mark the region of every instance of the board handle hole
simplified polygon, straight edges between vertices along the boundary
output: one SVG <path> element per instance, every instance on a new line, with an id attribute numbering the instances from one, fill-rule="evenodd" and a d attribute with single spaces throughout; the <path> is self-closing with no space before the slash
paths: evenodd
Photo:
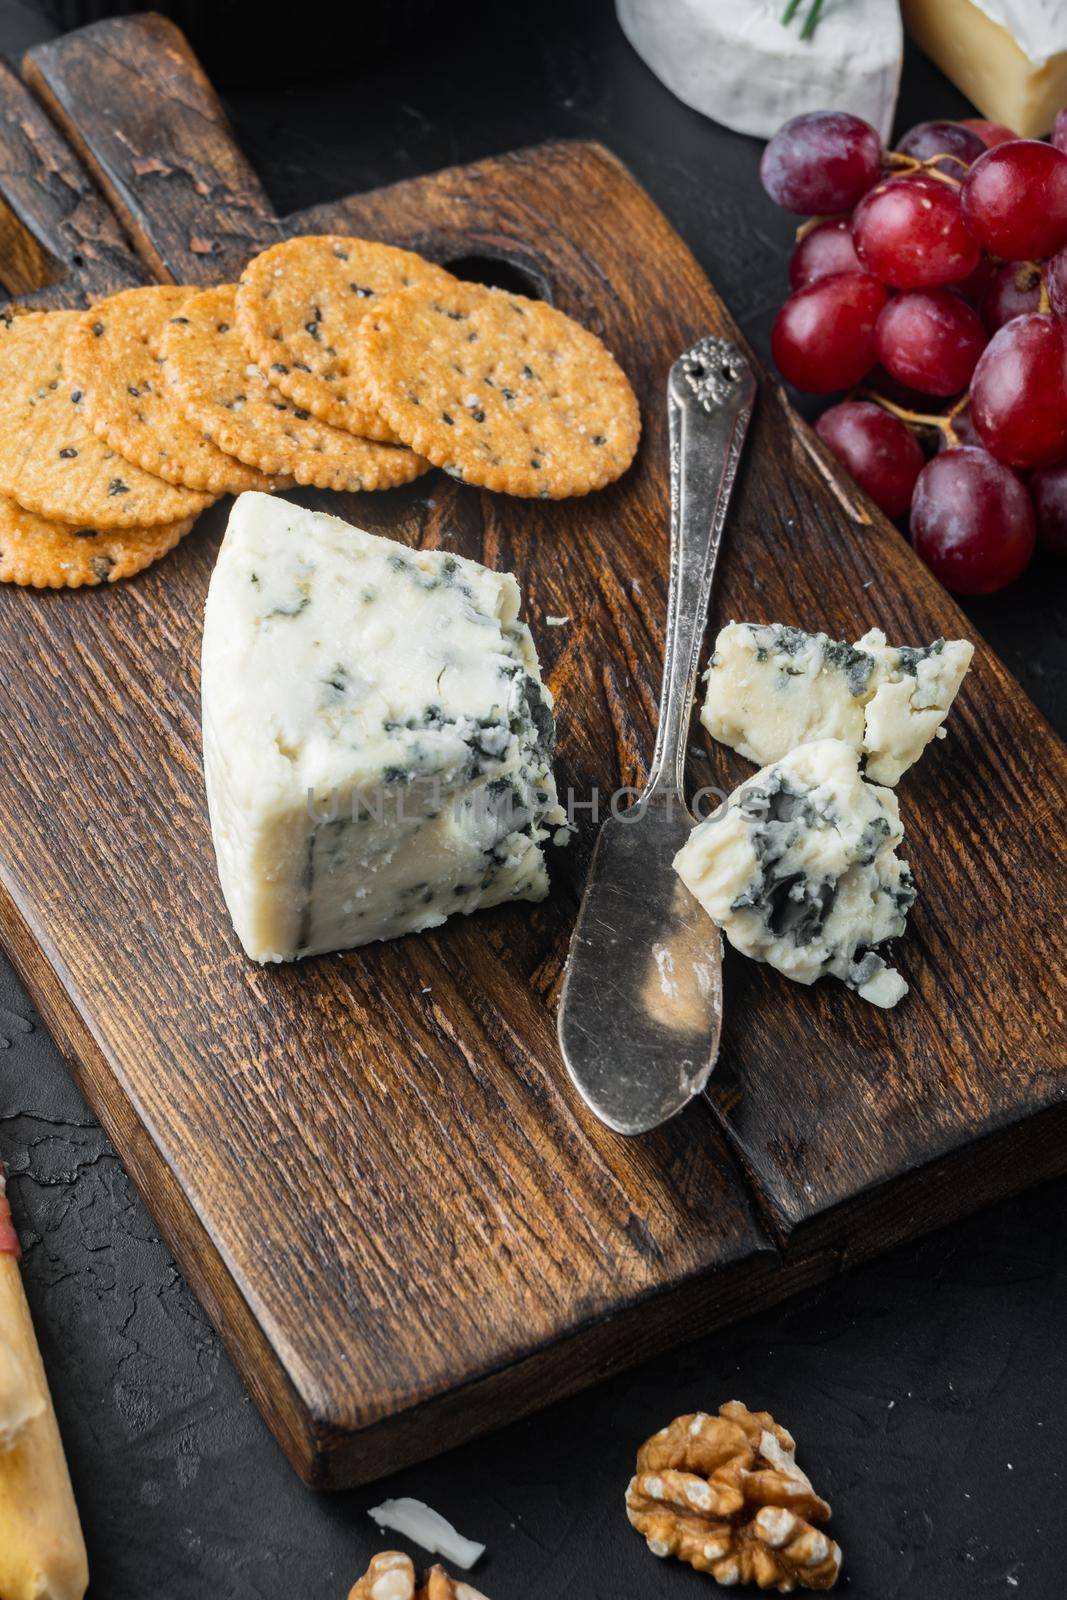
<path id="1" fill-rule="evenodd" d="M 458 278 L 496 288 L 537 300 L 552 302 L 553 296 L 547 278 L 533 265 L 508 256 L 489 253 L 473 253 L 445 259 L 441 264 Z"/>

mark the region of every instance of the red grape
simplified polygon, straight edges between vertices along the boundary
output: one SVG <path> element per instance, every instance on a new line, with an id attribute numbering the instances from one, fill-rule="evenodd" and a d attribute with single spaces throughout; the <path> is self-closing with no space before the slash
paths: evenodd
<path id="1" fill-rule="evenodd" d="M 875 323 L 888 298 L 885 288 L 867 273 L 841 273 L 817 280 L 790 297 L 780 309 L 772 331 L 772 350 L 776 364 L 786 381 L 804 391 L 823 393 L 846 388 L 860 381 L 876 362 Z"/>
<path id="2" fill-rule="evenodd" d="M 797 243 L 789 264 L 789 286 L 795 291 L 821 278 L 841 272 L 862 271 L 852 240 L 850 218 L 830 218 L 819 223 Z"/>
<path id="3" fill-rule="evenodd" d="M 957 122 L 944 120 L 922 122 L 909 130 L 897 144 L 896 150 L 922 161 L 940 155 L 951 155 L 954 160 L 938 163 L 938 169 L 957 179 L 962 179 L 969 165 L 985 152 L 986 145 L 977 133 Z"/>
<path id="4" fill-rule="evenodd" d="M 1055 120 L 1051 136 L 1051 143 L 1056 148 L 1067 154 L 1067 106 L 1059 111 Z"/>
<path id="5" fill-rule="evenodd" d="M 822 111 L 795 116 L 776 132 L 764 150 L 760 170 L 763 186 L 772 199 L 783 208 L 801 214 L 848 212 L 877 180 L 881 171 L 882 143 L 876 130 L 860 118 L 844 112 Z"/>
<path id="6" fill-rule="evenodd" d="M 993 148 L 1004 143 L 1017 141 L 1020 137 L 1016 132 L 1002 124 L 979 118 L 962 118 L 960 125 L 977 133 L 987 148 Z"/>
<path id="7" fill-rule="evenodd" d="M 917 441 L 905 425 L 880 407 L 868 402 L 847 401 L 830 408 L 816 422 L 816 431 L 840 462 L 887 516 L 900 517 L 908 510 L 916 481 L 924 463 L 923 453 Z"/>
<path id="8" fill-rule="evenodd" d="M 880 398 L 885 398 L 906 409 L 923 413 L 929 409 L 929 397 L 894 378 L 884 367 L 878 363 L 864 379 L 865 386 L 875 391 Z"/>
<path id="9" fill-rule="evenodd" d="M 979 309 L 982 297 L 996 273 L 999 265 L 993 258 L 982 255 L 975 269 L 964 279 L 952 285 L 953 289 L 960 294 L 971 304 Z"/>
<path id="10" fill-rule="evenodd" d="M 920 472 L 913 497 L 910 522 L 913 547 L 945 586 L 957 594 L 979 595 L 995 592 L 1016 579 L 1030 562 L 1035 542 L 1035 515 L 1028 492 L 1016 475 L 981 448 L 964 447 L 936 455 Z"/>
<path id="11" fill-rule="evenodd" d="M 876 330 L 877 349 L 882 364 L 893 377 L 925 394 L 941 396 L 956 394 L 966 387 L 988 338 L 978 314 L 957 295 L 946 289 L 905 292 L 891 299 L 880 314 Z"/>
<path id="12" fill-rule="evenodd" d="M 1062 318 L 1067 318 L 1067 248 L 1053 256 L 1046 264 L 1044 270 L 1045 283 L 1052 311 Z"/>
<path id="13" fill-rule="evenodd" d="M 864 267 L 885 284 L 900 288 L 936 287 L 966 279 L 979 265 L 980 251 L 964 224 L 957 189 L 927 175 L 893 177 L 877 185 L 860 203 L 853 218 L 853 236 L 858 256 Z"/>
<path id="14" fill-rule="evenodd" d="M 1037 470 L 1030 476 L 1029 487 L 1035 509 L 1038 541 L 1043 547 L 1059 555 L 1067 556 L 1067 460 Z"/>
<path id="15" fill-rule="evenodd" d="M 1041 259 L 1051 255 L 1067 244 L 1067 155 L 1040 140 L 1020 140 L 988 150 L 969 170 L 962 188 L 962 212 L 969 230 L 985 250 L 1006 260 Z"/>
<path id="16" fill-rule="evenodd" d="M 974 421 L 985 447 L 1002 462 L 1020 468 L 1048 465 L 1067 454 L 1067 325 L 1048 313 L 1035 313 L 1016 318 L 996 332 L 979 360 L 971 382 L 971 405 Z"/>
<path id="17" fill-rule="evenodd" d="M 982 318 L 990 332 L 995 332 L 1007 322 L 1018 316 L 1037 311 L 1040 305 L 1041 291 L 1041 270 L 1034 262 L 1015 262 L 1006 264 L 996 269 L 981 299 L 980 310 Z"/>

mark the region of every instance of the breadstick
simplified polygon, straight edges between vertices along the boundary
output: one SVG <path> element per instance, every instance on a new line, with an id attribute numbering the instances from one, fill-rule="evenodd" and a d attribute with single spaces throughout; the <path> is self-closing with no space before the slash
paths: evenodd
<path id="1" fill-rule="evenodd" d="M 3 1171 L 0 1167 L 0 1407 L 0 1571 L 0 1600 L 82 1600 L 88 1585 L 87 1558 L 67 1466 L 18 1267 L 19 1247 L 5 1193 Z"/>

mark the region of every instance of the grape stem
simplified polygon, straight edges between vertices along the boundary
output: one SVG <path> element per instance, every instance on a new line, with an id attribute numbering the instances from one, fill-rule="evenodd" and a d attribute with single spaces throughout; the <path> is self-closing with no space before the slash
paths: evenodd
<path id="1" fill-rule="evenodd" d="M 954 420 L 969 402 L 969 390 L 961 396 L 946 414 L 922 413 L 900 406 L 872 389 L 860 388 L 857 392 L 860 398 L 874 403 L 902 421 L 914 431 L 919 431 L 925 428 L 935 428 L 944 434 L 951 447 L 958 447 L 960 442 L 953 426 Z"/>
<path id="2" fill-rule="evenodd" d="M 883 162 L 887 167 L 905 175 L 921 171 L 950 186 L 958 189 L 962 186 L 959 180 L 939 170 L 937 164 L 943 161 L 950 161 L 957 165 L 966 165 L 957 157 L 946 152 L 921 160 L 901 152 L 885 150 L 883 154 Z M 795 241 L 798 244 L 823 222 L 837 219 L 842 213 L 814 215 L 796 228 Z M 783 23 L 789 20 L 802 0 L 791 0 L 789 11 L 782 18 Z"/>
<path id="3" fill-rule="evenodd" d="M 827 214 L 814 215 L 798 226 L 795 233 L 795 242 L 798 244 L 820 225 L 824 222 L 838 219 L 843 214 L 841 213 Z"/>
<path id="4" fill-rule="evenodd" d="M 937 154 L 921 160 L 901 152 L 888 150 L 883 153 L 883 161 L 891 169 L 902 175 L 907 175 L 917 172 L 922 172 L 950 186 L 958 189 L 962 186 L 960 180 L 939 169 L 939 162 L 950 161 L 959 166 L 966 165 L 958 157 L 947 152 Z"/>

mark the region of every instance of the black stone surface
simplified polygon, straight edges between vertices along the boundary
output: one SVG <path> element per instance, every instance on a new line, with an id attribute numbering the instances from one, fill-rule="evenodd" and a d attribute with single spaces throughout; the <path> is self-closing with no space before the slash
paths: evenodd
<path id="1" fill-rule="evenodd" d="M 709 1580 L 656 1562 L 626 1525 L 621 1501 L 637 1443 L 676 1414 L 735 1396 L 770 1410 L 799 1437 L 801 1459 L 835 1507 L 833 1531 L 846 1549 L 844 1592 L 855 1600 L 1058 1600 L 1064 1593 L 1067 1276 L 1067 1182 L 1047 1185 L 764 1314 L 379 1486 L 324 1500 L 304 1490 L 277 1450 L 10 970 L 0 958 L 0 1152 L 11 1167 L 10 1195 L 25 1248 L 25 1275 L 83 1512 L 97 1600 L 340 1600 L 382 1541 L 364 1513 L 388 1493 L 422 1496 L 490 1547 L 474 1579 L 495 1600 L 678 1600 L 715 1592 Z M 760 145 L 715 126 L 671 100 L 620 37 L 607 0 L 586 4 L 441 8 L 432 37 L 409 39 L 403 55 L 283 90 L 241 90 L 226 97 L 240 136 L 281 210 L 556 135 L 599 137 L 626 159 L 688 241 L 761 350 L 781 296 L 791 223 L 764 199 L 755 179 Z M 1063 572 L 1044 562 L 1011 592 L 967 608 L 1060 731 L 1066 723 Z M 923 59 L 909 57 L 899 126 L 930 116 L 964 114 L 961 98 Z M 0 47 L 14 57 L 49 30 L 30 8 L 0 0 Z M 286 50 L 299 59 L 299 7 L 286 13 Z"/>

